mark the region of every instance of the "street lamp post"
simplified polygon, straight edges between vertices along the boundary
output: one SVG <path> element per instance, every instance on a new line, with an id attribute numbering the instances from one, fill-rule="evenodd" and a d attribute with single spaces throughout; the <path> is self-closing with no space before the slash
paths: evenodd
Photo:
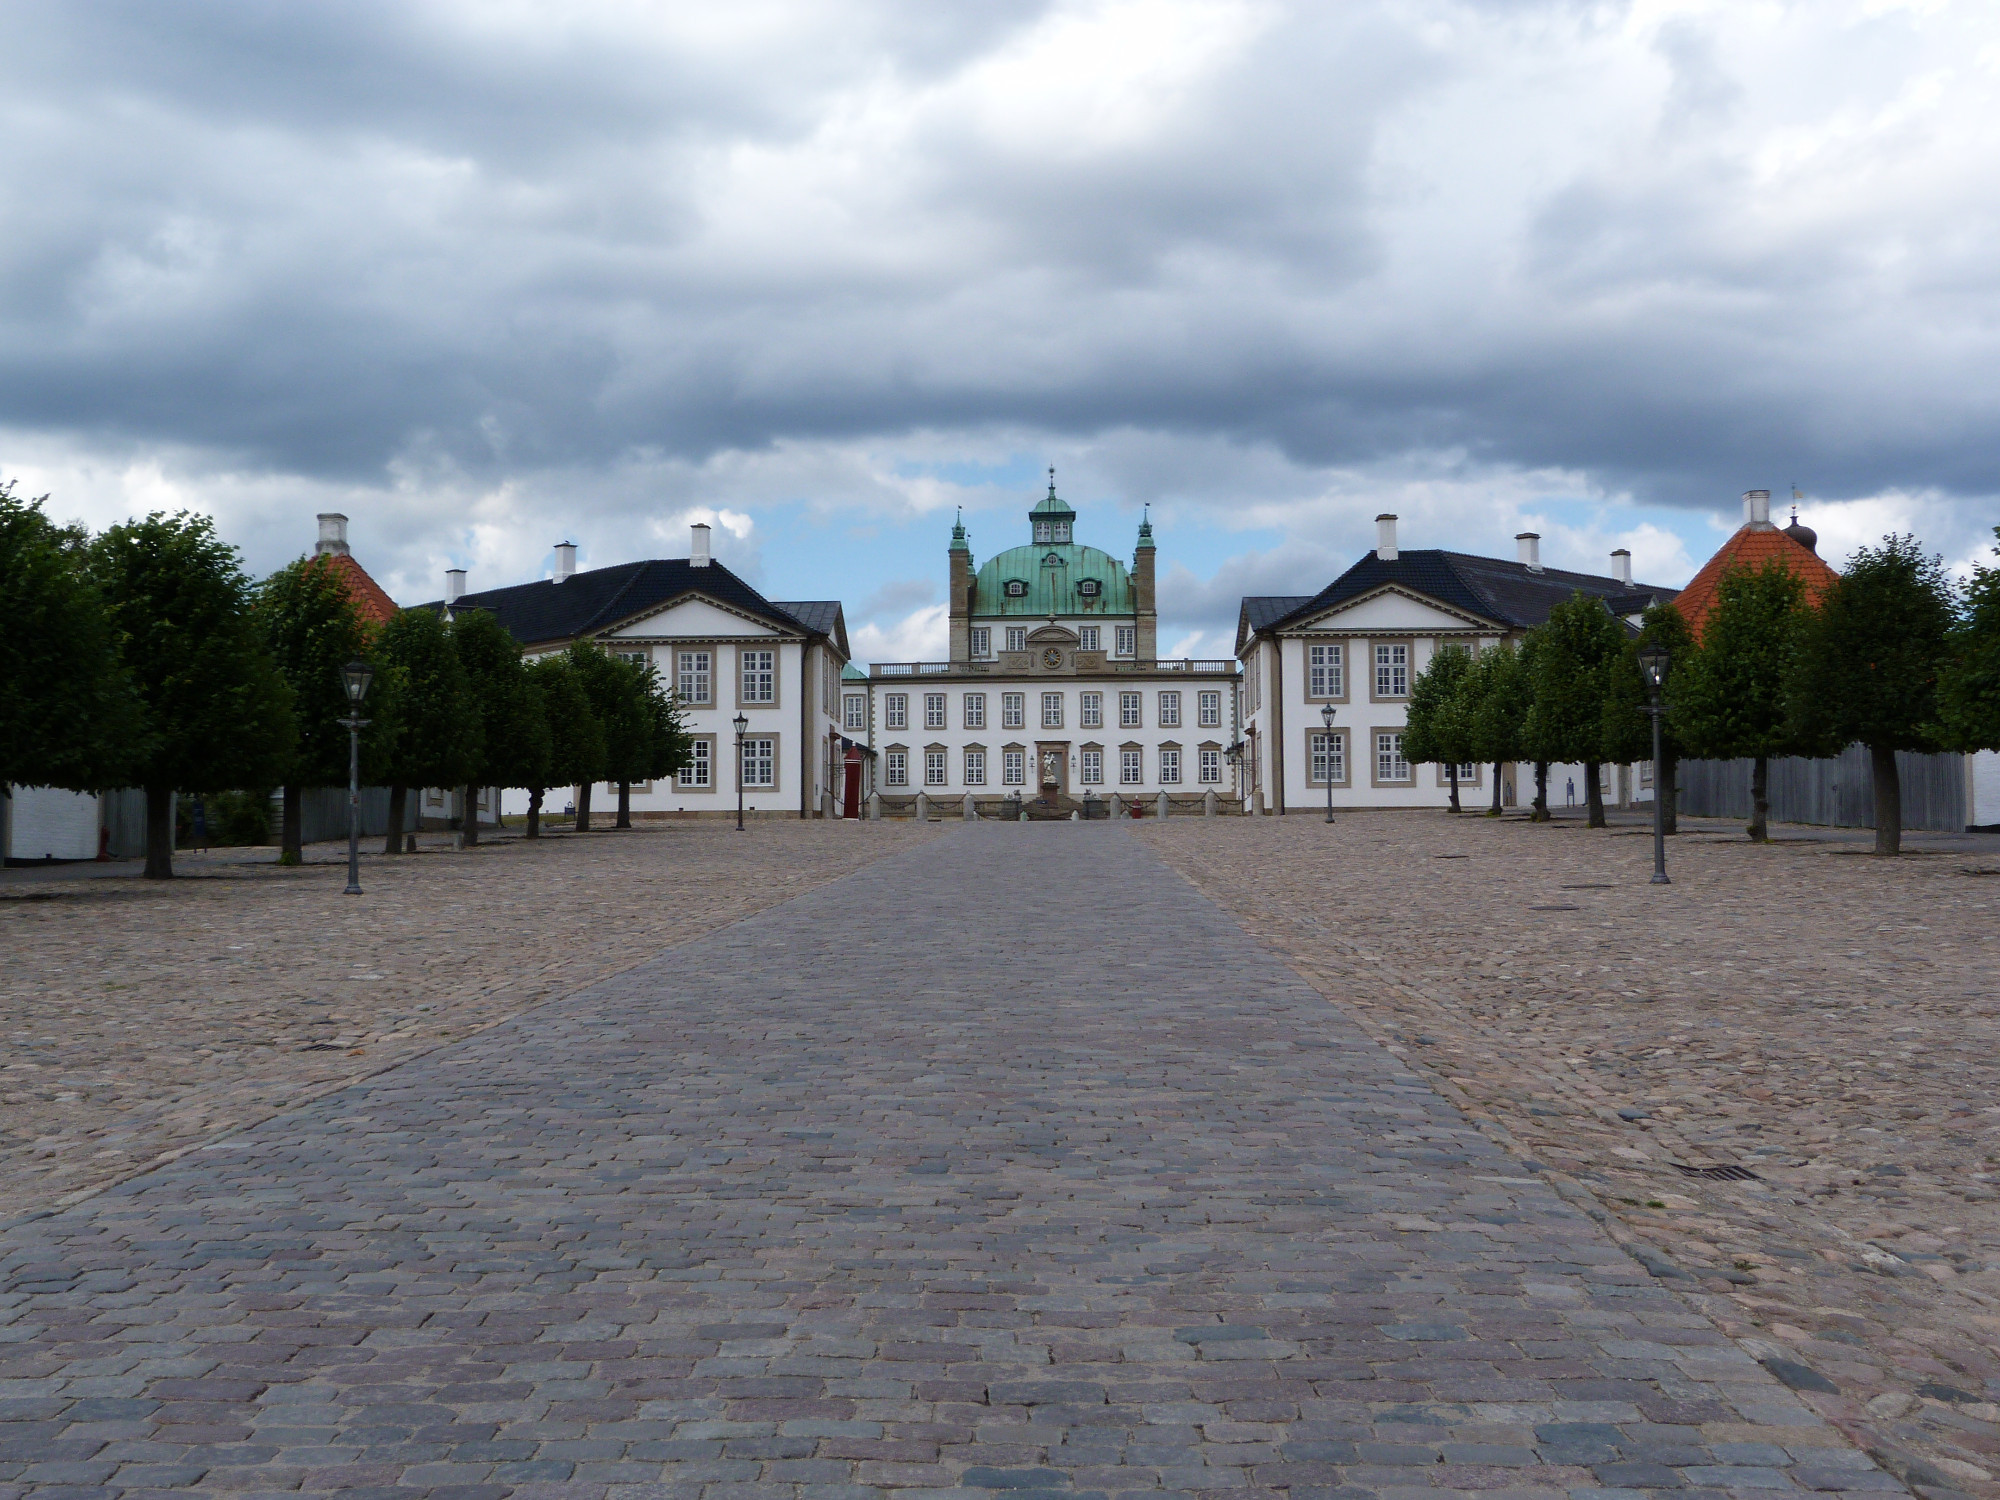
<path id="1" fill-rule="evenodd" d="M 1651 716 L 1654 781 L 1654 837 L 1655 867 L 1650 884 L 1670 884 L 1665 865 L 1664 824 L 1664 801 L 1667 791 L 1662 779 L 1662 745 L 1663 687 L 1670 664 L 1670 656 L 1667 650 L 1656 642 L 1650 642 L 1639 651 L 1638 659 L 1651 700 L 1645 711 Z"/>
<path id="2" fill-rule="evenodd" d="M 1334 823 L 1333 804 L 1333 760 L 1334 740 L 1333 731 L 1336 715 L 1335 705 L 1328 703 L 1323 706 L 1321 715 L 1325 733 L 1323 748 L 1324 756 L 1323 765 L 1327 796 L 1325 822 L 1330 825 Z"/>
<path id="3" fill-rule="evenodd" d="M 1224 751 L 1225 758 L 1230 763 L 1232 788 L 1236 791 L 1239 801 L 1247 812 L 1247 801 L 1242 782 L 1242 763 L 1244 752 L 1244 744 L 1240 738 L 1233 741 Z"/>
<path id="4" fill-rule="evenodd" d="M 350 706 L 349 716 L 339 721 L 350 731 L 350 764 L 348 880 L 343 894 L 358 895 L 363 893 L 358 878 L 359 820 L 358 783 L 358 730 L 372 722 L 359 716 L 361 705 L 372 683 L 373 669 L 366 661 L 352 660 L 342 670 L 343 683 Z"/>
<path id="5" fill-rule="evenodd" d="M 749 722 L 746 715 L 740 713 L 733 720 L 736 742 L 737 817 L 736 822 L 737 831 L 744 831 L 744 738 Z"/>

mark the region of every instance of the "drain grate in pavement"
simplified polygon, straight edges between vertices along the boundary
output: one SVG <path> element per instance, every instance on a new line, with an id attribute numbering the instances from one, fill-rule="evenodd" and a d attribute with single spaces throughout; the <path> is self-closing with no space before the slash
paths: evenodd
<path id="1" fill-rule="evenodd" d="M 1682 1175 L 1712 1180 L 1733 1181 L 1758 1181 L 1763 1180 L 1747 1168 L 1733 1164 L 1714 1166 L 1692 1166 L 1679 1163 L 1670 1163 Z"/>
<path id="2" fill-rule="evenodd" d="M 1576 911 L 1581 908 L 1573 904 L 1532 905 L 1529 910 L 1537 912 L 1557 912 Z"/>
<path id="3" fill-rule="evenodd" d="M 1559 888 L 1566 890 L 1587 890 L 1610 889 L 1616 888 L 1613 883 L 1581 883 L 1563 885 Z"/>
<path id="4" fill-rule="evenodd" d="M 1469 858 L 1470 855 L 1462 854 L 1438 854 L 1431 857 L 1436 859 L 1450 859 L 1452 860 Z M 1968 872 L 1971 873 L 1979 873 L 1977 872 Z"/>

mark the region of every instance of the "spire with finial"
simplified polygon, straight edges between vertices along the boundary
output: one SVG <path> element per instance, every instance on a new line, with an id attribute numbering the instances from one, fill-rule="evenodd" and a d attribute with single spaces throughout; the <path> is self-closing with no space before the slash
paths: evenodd
<path id="1" fill-rule="evenodd" d="M 950 547 L 950 551 L 969 551 L 969 545 L 967 533 L 963 523 L 963 511 L 961 506 L 957 508 L 955 523 L 952 531 Z"/>
<path id="2" fill-rule="evenodd" d="M 1032 540 L 1037 544 L 1066 544 L 1072 541 L 1073 510 L 1057 496 L 1055 484 L 1055 471 L 1052 465 L 1049 469 L 1049 486 L 1047 496 L 1029 511 Z"/>
<path id="3" fill-rule="evenodd" d="M 1152 549 L 1155 545 L 1150 520 L 1150 508 L 1149 503 L 1142 508 L 1142 519 L 1138 534 L 1138 547 L 1142 549 Z"/>

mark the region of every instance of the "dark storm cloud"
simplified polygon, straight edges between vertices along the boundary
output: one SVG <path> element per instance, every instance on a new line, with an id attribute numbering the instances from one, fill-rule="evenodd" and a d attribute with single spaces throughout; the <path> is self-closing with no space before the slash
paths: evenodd
<path id="1" fill-rule="evenodd" d="M 1119 429 L 1268 447 L 1305 469 L 1449 450 L 1498 469 L 1560 468 L 1667 502 L 1711 501 L 1778 465 L 1847 495 L 1893 486 L 1986 496 L 1996 490 L 1995 192 L 1980 116 L 1991 78 L 1959 78 L 1941 103 L 1921 80 L 1959 61 L 1952 19 L 1801 6 L 1765 27 L 1699 7 L 1659 23 L 1573 3 L 1178 6 L 857 4 L 669 10 L 358 4 L 334 8 L 203 4 L 12 8 L 0 22 L 7 162 L 0 169 L 0 426 L 214 450 L 247 467 L 349 483 L 432 462 L 474 476 L 612 467 L 635 453 L 697 463 L 729 450 L 1006 426 L 1077 438 Z"/>

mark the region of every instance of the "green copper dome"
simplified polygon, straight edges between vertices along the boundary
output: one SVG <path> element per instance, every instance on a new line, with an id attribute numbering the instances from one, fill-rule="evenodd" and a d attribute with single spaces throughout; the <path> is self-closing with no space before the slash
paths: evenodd
<path id="1" fill-rule="evenodd" d="M 1075 511 L 1057 497 L 1052 468 L 1048 493 L 1028 514 L 1033 542 L 999 552 L 977 571 L 971 602 L 971 616 L 1130 616 L 1136 611 L 1126 565 L 1101 550 L 1072 541 Z M 953 547 L 959 547 L 955 529 Z"/>

